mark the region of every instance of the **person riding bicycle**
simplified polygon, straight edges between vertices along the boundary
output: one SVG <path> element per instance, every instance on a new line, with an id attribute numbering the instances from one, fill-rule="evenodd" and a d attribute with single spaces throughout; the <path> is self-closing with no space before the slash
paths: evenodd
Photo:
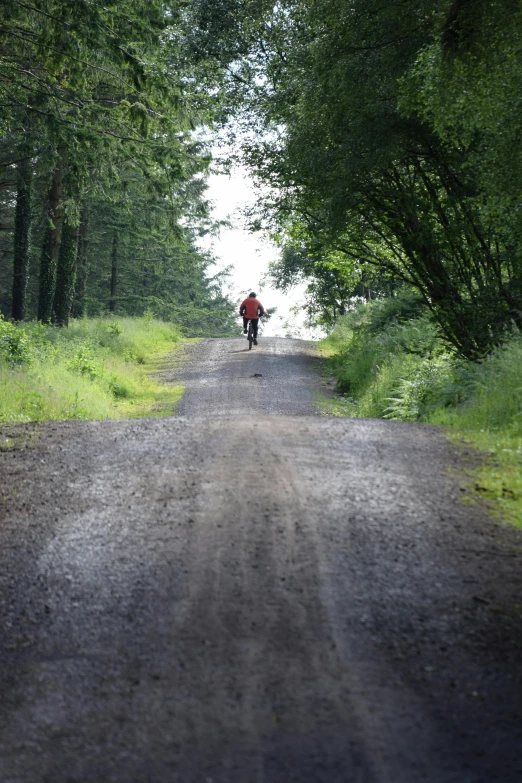
<path id="1" fill-rule="evenodd" d="M 263 306 L 259 300 L 257 300 L 255 292 L 251 292 L 248 298 L 245 299 L 240 306 L 239 312 L 243 317 L 244 334 L 247 334 L 248 328 L 248 321 L 250 320 L 252 324 L 253 335 L 254 339 L 254 345 L 257 345 L 258 329 L 258 323 L 259 317 L 264 315 L 265 311 Z"/>

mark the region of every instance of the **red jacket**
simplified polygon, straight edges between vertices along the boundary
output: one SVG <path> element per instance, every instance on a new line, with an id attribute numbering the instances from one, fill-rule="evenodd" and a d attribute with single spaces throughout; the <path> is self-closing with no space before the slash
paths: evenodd
<path id="1" fill-rule="evenodd" d="M 264 309 L 261 303 L 255 298 L 251 297 L 247 297 L 242 303 L 239 310 L 240 314 L 249 319 L 256 319 L 264 314 Z"/>

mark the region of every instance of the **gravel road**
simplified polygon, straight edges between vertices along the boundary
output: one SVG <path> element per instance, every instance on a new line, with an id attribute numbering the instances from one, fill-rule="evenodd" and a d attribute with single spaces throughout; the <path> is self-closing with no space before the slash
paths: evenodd
<path id="1" fill-rule="evenodd" d="M 317 361 L 312 343 L 304 340 L 260 337 L 258 346 L 249 351 L 246 339 L 226 340 L 207 340 L 196 345 L 188 353 L 188 359 L 183 375 L 186 393 L 178 405 L 178 414 L 185 416 L 247 415 L 258 414 L 314 415 L 314 395 L 319 387 L 319 377 L 311 372 L 313 363 Z"/>
<path id="2" fill-rule="evenodd" d="M 312 400 L 318 381 L 307 343 L 267 339 L 256 353 L 241 352 L 243 341 L 205 341 L 191 351 L 183 369 L 188 383 L 180 417 L 118 422 L 66 422 L 10 429 L 16 446 L 0 453 L 0 783 L 507 783 L 522 781 L 521 534 L 488 521 L 478 508 L 463 504 L 455 451 L 435 428 L 374 420 L 342 420 L 313 415 Z"/>

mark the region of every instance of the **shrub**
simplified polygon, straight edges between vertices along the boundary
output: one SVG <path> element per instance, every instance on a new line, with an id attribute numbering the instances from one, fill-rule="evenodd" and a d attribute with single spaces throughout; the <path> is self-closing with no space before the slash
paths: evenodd
<path id="1" fill-rule="evenodd" d="M 23 329 L 3 320 L 1 313 L 0 316 L 0 360 L 11 366 L 16 365 L 29 364 L 31 360 L 30 342 L 27 334 Z"/>
<path id="2" fill-rule="evenodd" d="M 344 397 L 331 403 L 329 412 L 335 415 L 374 417 L 406 421 L 420 421 L 450 427 L 488 456 L 482 466 L 472 472 L 474 491 L 495 504 L 516 524 L 522 526 L 522 334 L 515 330 L 508 340 L 479 363 L 459 359 L 438 339 L 436 328 L 424 314 L 404 319 L 401 315 L 406 311 L 393 302 L 383 302 L 364 306 L 340 321 L 333 333 L 323 342 L 329 357 L 327 370 L 338 378 L 338 388 L 344 392 Z"/>
<path id="3" fill-rule="evenodd" d="M 174 325 L 147 318 L 100 318 L 72 320 L 68 329 L 34 323 L 19 325 L 0 320 L 0 421 L 26 421 L 50 419 L 118 418 L 124 416 L 171 414 L 182 389 L 177 386 L 163 386 L 148 376 L 147 370 L 152 369 L 157 358 L 174 349 L 182 338 Z"/>
<path id="4" fill-rule="evenodd" d="M 70 369 L 88 377 L 92 380 L 94 380 L 102 375 L 102 369 L 95 359 L 93 350 L 87 345 L 85 344 L 80 346 L 74 355 L 73 359 L 68 362 L 68 366 Z"/>
<path id="5" fill-rule="evenodd" d="M 448 354 L 442 354 L 437 356 L 424 358 L 413 367 L 409 377 L 400 377 L 396 387 L 395 396 L 387 399 L 388 404 L 382 417 L 394 420 L 409 421 L 418 421 L 424 419 L 432 409 L 442 404 L 449 404 L 447 391 L 453 384 L 455 365 L 453 357 Z"/>
<path id="6" fill-rule="evenodd" d="M 416 373 L 423 358 L 444 352 L 444 347 L 439 340 L 436 328 L 424 312 L 416 318 L 409 318 L 410 313 L 419 307 L 418 298 L 394 297 L 391 305 L 388 299 L 368 304 L 361 304 L 351 313 L 340 319 L 332 333 L 325 342 L 329 351 L 332 355 L 328 361 L 328 371 L 336 377 L 339 391 L 349 395 L 361 409 L 361 415 L 383 416 L 389 406 L 388 398 L 393 397 L 403 378 Z"/>

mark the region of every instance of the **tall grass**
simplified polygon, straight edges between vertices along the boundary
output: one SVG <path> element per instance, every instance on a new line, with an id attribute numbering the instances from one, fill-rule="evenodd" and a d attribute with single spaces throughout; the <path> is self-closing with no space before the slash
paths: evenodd
<path id="1" fill-rule="evenodd" d="M 180 333 L 173 325 L 145 316 L 140 318 L 120 317 L 73 320 L 68 329 L 34 323 L 16 325 L 0 320 L 0 422 L 25 422 L 52 419 L 103 419 L 165 414 L 171 412 L 182 393 L 182 387 L 162 385 L 149 375 L 160 357 L 173 350 L 183 341 Z"/>
<path id="2" fill-rule="evenodd" d="M 327 372 L 336 378 L 339 397 L 332 402 L 323 401 L 322 406 L 331 414 L 343 416 L 371 417 L 424 422 L 445 426 L 453 435 L 477 447 L 484 455 L 483 465 L 471 475 L 473 488 L 522 527 L 522 335 L 515 331 L 509 340 L 480 363 L 467 362 L 457 358 L 439 339 L 435 327 L 423 313 L 412 314 L 409 304 L 403 311 L 398 297 L 392 306 L 386 301 L 362 306 L 340 321 L 330 336 L 323 341 Z"/>

